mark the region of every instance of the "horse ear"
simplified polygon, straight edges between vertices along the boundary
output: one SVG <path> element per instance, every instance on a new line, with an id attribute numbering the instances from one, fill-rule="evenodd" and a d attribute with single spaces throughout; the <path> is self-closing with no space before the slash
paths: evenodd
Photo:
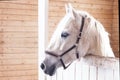
<path id="1" fill-rule="evenodd" d="M 89 17 L 85 17 L 84 29 L 86 29 L 90 26 L 91 18 Z"/>
<path id="2" fill-rule="evenodd" d="M 65 5 L 66 13 L 70 12 L 69 11 L 68 5 L 66 3 Z"/>
<path id="3" fill-rule="evenodd" d="M 70 4 L 72 3 L 68 3 L 69 8 L 72 9 L 73 9 L 72 5 Z"/>
<path id="4" fill-rule="evenodd" d="M 77 17 L 77 13 L 75 9 L 72 9 L 72 14 L 75 19 Z"/>
<path id="5" fill-rule="evenodd" d="M 66 4 L 65 3 L 66 13 L 70 13 L 72 11 L 72 7 L 70 3 Z"/>
<path id="6" fill-rule="evenodd" d="M 91 19 L 92 18 L 87 18 L 87 22 L 90 23 Z"/>
<path id="7" fill-rule="evenodd" d="M 85 23 L 88 24 L 90 23 L 91 19 L 88 15 L 85 15 Z"/>
<path id="8" fill-rule="evenodd" d="M 70 13 L 71 16 L 75 19 L 77 15 L 76 11 L 69 2 L 68 5 L 64 6 L 66 7 L 66 13 Z"/>

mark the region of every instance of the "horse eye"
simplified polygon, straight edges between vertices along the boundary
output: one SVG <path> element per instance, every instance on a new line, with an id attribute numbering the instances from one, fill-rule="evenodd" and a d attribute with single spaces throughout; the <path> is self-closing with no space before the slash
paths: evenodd
<path id="1" fill-rule="evenodd" d="M 69 33 L 65 32 L 62 32 L 61 37 L 63 38 L 67 38 L 65 37 L 69 36 Z"/>

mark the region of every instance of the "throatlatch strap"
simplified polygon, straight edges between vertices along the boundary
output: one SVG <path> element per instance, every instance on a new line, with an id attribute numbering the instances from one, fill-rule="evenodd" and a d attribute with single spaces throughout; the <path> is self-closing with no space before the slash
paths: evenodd
<path id="1" fill-rule="evenodd" d="M 79 58 L 79 53 L 77 51 L 76 56 L 78 60 Z"/>
<path id="2" fill-rule="evenodd" d="M 79 35 L 76 41 L 77 46 L 79 42 L 80 41 L 83 28 L 84 24 L 84 17 L 82 17 L 82 22 Z M 79 53 L 77 51 L 76 54 L 77 60 L 79 57 Z"/>
<path id="3" fill-rule="evenodd" d="M 84 17 L 82 17 L 82 22 L 79 35 L 76 41 L 76 44 L 78 44 L 80 39 L 81 39 L 81 36 L 84 24 Z"/>

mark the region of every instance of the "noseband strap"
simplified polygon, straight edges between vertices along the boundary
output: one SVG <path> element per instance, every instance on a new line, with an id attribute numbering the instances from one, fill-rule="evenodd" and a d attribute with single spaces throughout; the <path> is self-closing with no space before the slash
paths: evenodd
<path id="1" fill-rule="evenodd" d="M 68 68 L 69 67 L 71 63 L 67 66 L 65 66 L 65 62 L 64 64 L 62 57 L 73 49 L 76 48 L 76 58 L 79 59 L 79 54 L 77 50 L 79 42 L 81 38 L 82 33 L 84 24 L 84 17 L 82 17 L 82 22 L 80 30 L 80 32 L 77 38 L 76 43 L 67 50 L 60 55 L 58 55 L 48 51 L 45 51 L 45 53 L 58 58 L 61 58 L 59 59 L 64 69 Z"/>

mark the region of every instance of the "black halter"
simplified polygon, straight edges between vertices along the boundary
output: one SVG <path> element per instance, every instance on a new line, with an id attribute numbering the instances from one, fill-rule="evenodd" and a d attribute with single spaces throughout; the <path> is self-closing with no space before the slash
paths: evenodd
<path id="1" fill-rule="evenodd" d="M 44 52 L 52 56 L 57 57 L 59 58 L 62 65 L 64 69 L 68 68 L 69 67 L 71 63 L 69 65 L 65 66 L 65 62 L 64 64 L 62 57 L 66 54 L 73 49 L 78 47 L 79 41 L 80 41 L 83 28 L 84 24 L 84 17 L 82 17 L 82 22 L 79 35 L 78 36 L 75 44 L 67 50 L 60 55 L 58 55 L 48 51 L 46 51 Z M 76 58 L 78 59 L 79 58 L 79 54 L 77 50 L 76 52 Z"/>

